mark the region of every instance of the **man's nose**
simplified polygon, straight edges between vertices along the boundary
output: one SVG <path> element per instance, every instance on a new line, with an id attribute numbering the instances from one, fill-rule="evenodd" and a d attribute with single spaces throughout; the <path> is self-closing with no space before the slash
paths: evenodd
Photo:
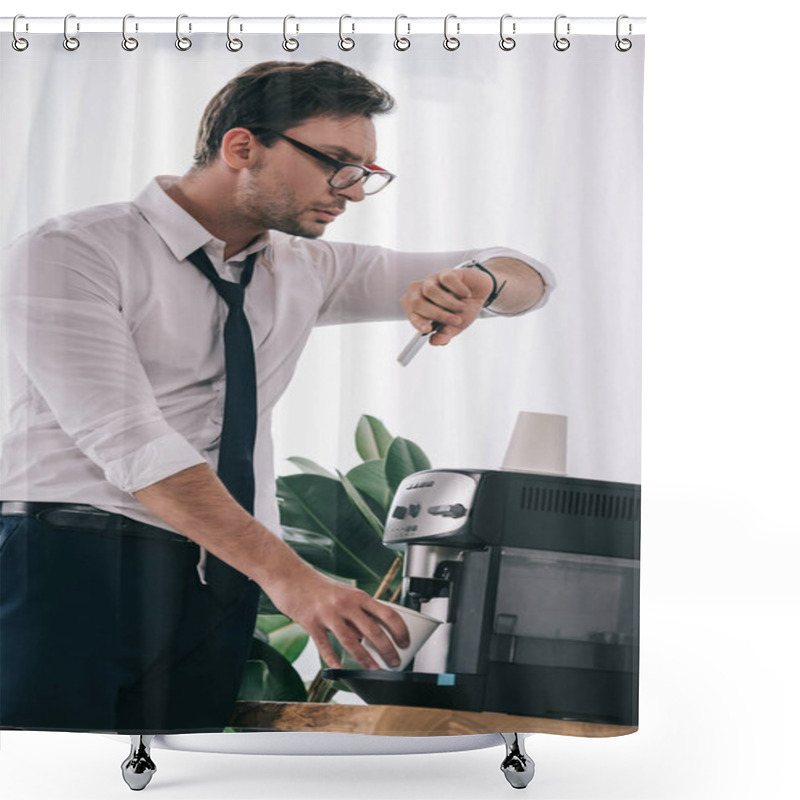
<path id="1" fill-rule="evenodd" d="M 335 189 L 334 192 L 337 196 L 341 196 L 353 202 L 361 202 L 366 196 L 364 191 L 362 182 L 360 181 L 351 186 L 343 189 Z"/>

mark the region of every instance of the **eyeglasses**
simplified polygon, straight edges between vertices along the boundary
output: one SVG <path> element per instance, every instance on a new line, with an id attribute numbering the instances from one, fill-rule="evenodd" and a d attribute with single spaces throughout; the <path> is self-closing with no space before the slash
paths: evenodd
<path id="1" fill-rule="evenodd" d="M 375 164 L 359 165 L 342 162 L 318 150 L 281 133 L 267 128 L 250 128 L 251 132 L 257 135 L 262 134 L 268 134 L 283 139 L 298 149 L 310 155 L 325 164 L 334 168 L 334 172 L 328 179 L 328 184 L 334 189 L 346 189 L 362 181 L 362 189 L 366 195 L 373 195 L 389 184 L 396 176 Z"/>

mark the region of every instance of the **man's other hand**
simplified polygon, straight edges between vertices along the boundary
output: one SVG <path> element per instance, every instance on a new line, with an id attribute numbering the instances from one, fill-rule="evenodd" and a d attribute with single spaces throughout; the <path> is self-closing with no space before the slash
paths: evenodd
<path id="1" fill-rule="evenodd" d="M 434 322 L 442 327 L 429 339 L 432 345 L 444 345 L 468 327 L 476 319 L 493 288 L 493 283 L 490 277 L 478 269 L 455 269 L 442 270 L 422 280 L 411 283 L 406 294 L 401 299 L 401 304 L 413 326 L 422 333 L 429 333 Z"/>
<path id="2" fill-rule="evenodd" d="M 409 633 L 403 618 L 388 606 L 370 597 L 367 593 L 336 581 L 304 564 L 284 580 L 273 578 L 268 588 L 270 599 L 281 611 L 303 627 L 310 635 L 325 662 L 332 668 L 341 668 L 341 663 L 328 637 L 328 633 L 333 634 L 344 648 L 366 669 L 374 670 L 381 668 L 362 644 L 365 638 L 373 645 L 387 664 L 394 667 L 400 662 L 392 639 L 401 649 L 409 645 Z"/>

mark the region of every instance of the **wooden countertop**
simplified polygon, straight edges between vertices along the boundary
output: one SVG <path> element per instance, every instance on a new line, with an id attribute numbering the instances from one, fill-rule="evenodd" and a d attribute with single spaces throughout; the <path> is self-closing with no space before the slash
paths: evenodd
<path id="1" fill-rule="evenodd" d="M 490 712 L 476 712 L 431 708 L 383 705 L 357 705 L 320 703 L 237 702 L 230 723 L 232 727 L 250 730 L 291 732 L 314 731 L 400 736 L 463 735 L 506 732 L 539 733 L 585 737 L 609 737 L 627 735 L 637 731 L 638 727 L 521 716 Z"/>

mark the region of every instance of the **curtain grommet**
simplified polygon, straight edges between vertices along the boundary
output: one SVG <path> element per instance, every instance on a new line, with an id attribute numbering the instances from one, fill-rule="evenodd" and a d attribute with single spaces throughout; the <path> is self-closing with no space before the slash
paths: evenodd
<path id="1" fill-rule="evenodd" d="M 345 14 L 339 18 L 339 36 L 338 47 L 343 51 L 350 51 L 354 49 L 355 45 L 354 39 L 344 36 L 343 31 L 343 24 L 345 19 L 352 19 L 351 15 Z M 353 22 L 351 25 L 351 32 L 355 32 L 355 26 Z"/>
<path id="2" fill-rule="evenodd" d="M 28 40 L 22 37 L 20 37 L 17 31 L 17 23 L 19 19 L 25 19 L 24 15 L 19 14 L 13 18 L 12 29 L 12 48 L 18 52 L 23 52 L 28 48 L 29 44 Z"/>
<path id="3" fill-rule="evenodd" d="M 180 29 L 180 23 L 182 19 L 188 18 L 188 14 L 179 14 L 176 19 L 176 40 L 175 45 L 178 50 L 184 52 L 190 49 L 192 45 L 192 41 L 190 38 L 182 36 Z M 191 22 L 189 25 L 189 30 L 191 33 Z"/>
<path id="4" fill-rule="evenodd" d="M 571 43 L 567 37 L 571 31 L 571 24 L 567 21 L 566 30 L 566 36 L 560 36 L 559 33 L 559 20 L 567 18 L 568 15 L 560 14 L 555 17 L 554 24 L 554 41 L 553 45 L 556 50 L 560 52 L 564 52 L 569 49 Z"/>
<path id="5" fill-rule="evenodd" d="M 628 52 L 632 47 L 632 43 L 630 39 L 621 37 L 620 31 L 621 25 L 621 20 L 630 18 L 626 15 L 620 15 L 616 21 L 616 37 L 615 48 L 620 52 Z M 628 35 L 632 34 L 632 27 L 631 23 L 628 23 Z"/>
<path id="6" fill-rule="evenodd" d="M 448 28 L 450 19 L 457 19 L 456 14 L 449 14 L 445 16 L 444 25 L 444 38 L 443 45 L 445 49 L 452 52 L 458 49 L 461 43 L 457 36 L 450 36 Z M 460 22 L 456 21 L 456 34 L 460 34 Z"/>
<path id="7" fill-rule="evenodd" d="M 298 39 L 289 37 L 287 30 L 289 21 L 297 18 L 292 15 L 288 15 L 284 18 L 283 29 L 283 39 L 282 46 L 285 51 L 290 52 L 296 51 L 299 47 L 299 43 Z M 299 32 L 299 23 L 296 27 L 296 32 Z"/>
<path id="8" fill-rule="evenodd" d="M 134 37 L 128 36 L 127 29 L 127 21 L 134 18 L 134 15 L 130 14 L 126 14 L 123 18 L 122 25 L 122 38 L 121 47 L 128 52 L 132 52 L 138 48 L 139 44 L 138 40 Z M 138 31 L 138 24 L 135 26 Z"/>
<path id="9" fill-rule="evenodd" d="M 399 23 L 400 19 L 407 19 L 406 15 L 401 14 L 395 17 L 395 33 L 394 46 L 397 51 L 405 51 L 409 49 L 411 45 L 411 41 L 407 37 L 410 33 L 410 23 L 406 23 L 407 27 L 407 36 L 402 38 L 399 34 Z"/>
<path id="10" fill-rule="evenodd" d="M 243 47 L 243 43 L 241 39 L 232 37 L 231 32 L 231 22 L 235 19 L 239 19 L 238 15 L 232 15 L 228 17 L 227 24 L 227 36 L 226 47 L 229 52 L 239 52 Z M 241 25 L 240 30 L 241 32 Z"/>
<path id="11" fill-rule="evenodd" d="M 79 48 L 80 44 L 80 40 L 74 36 L 70 36 L 68 30 L 68 23 L 70 19 L 76 18 L 76 14 L 67 14 L 64 19 L 64 40 L 62 44 L 67 51 L 73 52 Z M 80 30 L 78 22 L 76 24 L 76 31 Z"/>
<path id="12" fill-rule="evenodd" d="M 500 38 L 499 47 L 506 52 L 513 50 L 516 45 L 516 40 L 511 36 L 506 35 L 504 27 L 506 19 L 512 19 L 512 14 L 503 14 L 500 20 Z M 516 23 L 512 21 L 512 34 L 516 34 Z"/>

